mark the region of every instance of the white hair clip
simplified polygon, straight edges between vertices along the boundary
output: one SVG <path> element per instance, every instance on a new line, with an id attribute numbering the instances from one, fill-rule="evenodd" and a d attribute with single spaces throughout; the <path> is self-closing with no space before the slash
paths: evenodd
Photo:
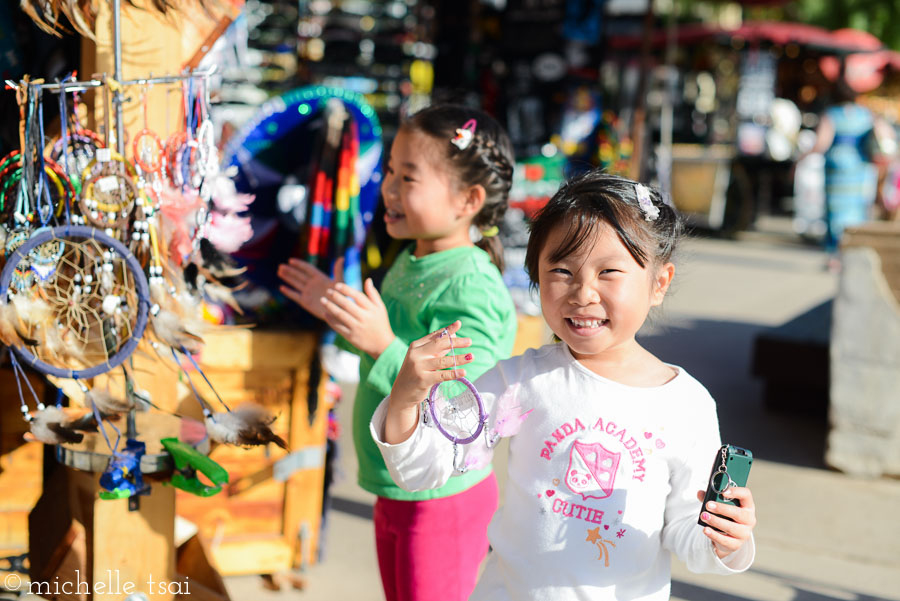
<path id="1" fill-rule="evenodd" d="M 638 182 L 634 186 L 638 203 L 647 221 L 653 221 L 657 219 L 659 215 L 659 208 L 653 205 L 648 188 Z"/>
<path id="2" fill-rule="evenodd" d="M 461 150 L 465 150 L 474 138 L 477 121 L 474 119 L 470 119 L 460 128 L 456 129 L 456 136 L 450 141 Z"/>

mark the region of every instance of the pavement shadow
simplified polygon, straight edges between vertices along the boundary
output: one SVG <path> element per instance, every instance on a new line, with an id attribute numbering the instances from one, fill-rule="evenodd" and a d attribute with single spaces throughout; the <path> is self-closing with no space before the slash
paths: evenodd
<path id="1" fill-rule="evenodd" d="M 756 597 L 745 597 L 675 580 L 671 584 L 671 596 L 691 601 L 755 601 Z M 842 589 L 836 590 L 834 595 L 825 592 L 810 590 L 801 586 L 782 583 L 794 590 L 790 600 L 795 601 L 889 601 L 889 599 L 848 591 Z"/>
<path id="2" fill-rule="evenodd" d="M 722 440 L 752 450 L 756 458 L 799 466 L 825 469 L 824 456 L 828 428 L 826 420 L 818 416 L 767 410 L 764 401 L 764 382 L 751 374 L 754 341 L 759 334 L 770 331 L 769 327 L 757 324 L 701 319 L 680 319 L 675 323 L 653 322 L 638 335 L 639 342 L 662 360 L 683 367 L 706 387 L 717 402 Z"/>

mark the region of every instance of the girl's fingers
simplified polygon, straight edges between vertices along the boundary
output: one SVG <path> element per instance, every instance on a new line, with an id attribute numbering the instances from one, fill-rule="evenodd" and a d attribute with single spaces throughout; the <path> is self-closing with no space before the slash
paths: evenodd
<path id="1" fill-rule="evenodd" d="M 305 286 L 309 279 L 304 273 L 288 264 L 282 264 L 278 266 L 277 273 L 280 278 L 290 283 L 296 287 L 301 288 Z"/>
<path id="2" fill-rule="evenodd" d="M 340 257 L 335 261 L 334 266 L 335 282 L 344 282 L 344 267 L 345 261 L 344 257 Z"/>
<path id="3" fill-rule="evenodd" d="M 447 381 L 456 380 L 466 376 L 466 370 L 461 368 L 456 369 L 439 371 L 435 372 L 440 377 L 440 381 Z"/>
<path id="4" fill-rule="evenodd" d="M 459 320 L 446 327 L 440 328 L 417 340 L 412 343 L 411 347 L 416 348 L 440 339 L 448 334 L 453 335 L 461 326 L 461 322 Z"/>
<path id="5" fill-rule="evenodd" d="M 342 283 L 337 283 L 331 291 L 329 291 L 337 295 L 342 295 L 351 299 L 357 304 L 362 304 L 369 300 L 366 295 L 355 289 Z"/>
<path id="6" fill-rule="evenodd" d="M 302 260 L 298 258 L 290 258 L 288 262 L 289 265 L 294 268 L 301 271 L 306 274 L 311 275 L 315 273 L 323 273 L 312 265 L 306 261 Z"/>
<path id="7" fill-rule="evenodd" d="M 723 494 L 724 497 L 737 500 L 740 504 L 741 508 L 754 511 L 755 507 L 752 494 L 749 488 L 743 487 L 729 487 Z"/>
<path id="8" fill-rule="evenodd" d="M 298 304 L 302 305 L 302 295 L 291 287 L 281 285 L 278 290 L 288 298 Z"/>
<path id="9" fill-rule="evenodd" d="M 474 360 L 474 356 L 470 353 L 463 355 L 449 355 L 433 359 L 430 363 L 431 369 L 435 371 L 453 368 L 470 363 Z"/>
<path id="10" fill-rule="evenodd" d="M 704 527 L 704 534 L 717 546 L 730 552 L 737 550 L 743 543 L 743 541 L 717 531 L 710 527 Z"/>
<path id="11" fill-rule="evenodd" d="M 704 508 L 705 510 L 733 520 L 742 523 L 746 523 L 746 516 L 750 514 L 745 508 L 735 506 L 725 503 L 717 503 L 713 501 L 709 501 Z"/>
<path id="12" fill-rule="evenodd" d="M 325 310 L 326 320 L 333 328 L 332 321 L 336 322 L 345 326 L 350 327 L 356 322 L 355 318 L 342 308 L 324 296 L 320 300 Z"/>
<path id="13" fill-rule="evenodd" d="M 365 293 L 368 297 L 373 303 L 382 307 L 385 306 L 380 295 L 371 278 L 367 278 L 364 283 L 364 289 Z"/>
<path id="14" fill-rule="evenodd" d="M 359 304 L 347 296 L 334 290 L 328 290 L 326 293 L 326 299 L 359 321 L 360 321 L 360 308 Z"/>

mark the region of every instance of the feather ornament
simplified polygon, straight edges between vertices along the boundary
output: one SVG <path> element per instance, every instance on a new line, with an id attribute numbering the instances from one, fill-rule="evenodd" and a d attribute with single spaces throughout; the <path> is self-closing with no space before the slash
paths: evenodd
<path id="1" fill-rule="evenodd" d="M 480 469 L 485 467 L 490 463 L 492 456 L 492 451 L 487 447 L 482 438 L 478 438 L 477 440 L 470 444 L 466 450 L 466 456 L 464 464 L 466 471 L 474 469 Z"/>
<path id="2" fill-rule="evenodd" d="M 37 325 L 50 322 L 55 321 L 52 307 L 45 301 L 38 298 L 26 298 L 26 295 L 15 294 L 12 299 L 17 316 L 26 324 Z"/>
<path id="3" fill-rule="evenodd" d="M 182 347 L 192 354 L 196 354 L 202 351 L 203 345 L 203 340 L 201 336 L 191 331 L 183 319 L 171 311 L 161 308 L 156 315 L 151 315 L 150 319 L 154 334 L 159 341 L 168 346 L 175 349 L 181 349 Z"/>
<path id="4" fill-rule="evenodd" d="M 254 236 L 250 218 L 238 216 L 232 213 L 224 214 L 217 212 L 213 212 L 206 233 L 206 238 L 219 250 L 226 253 L 233 253 Z"/>
<path id="5" fill-rule="evenodd" d="M 22 328 L 15 305 L 11 303 L 0 303 L 0 342 L 10 347 L 17 346 L 33 346 L 37 345 L 37 341 L 27 336 Z"/>
<path id="6" fill-rule="evenodd" d="M 161 229 L 166 240 L 167 253 L 177 265 L 180 265 L 184 258 L 190 254 L 193 248 L 191 237 L 192 224 L 196 224 L 196 212 L 206 205 L 195 189 L 189 189 L 183 192 L 165 185 L 160 192 Z"/>
<path id="7" fill-rule="evenodd" d="M 206 427 L 211 438 L 217 442 L 242 446 L 250 446 L 265 445 L 271 442 L 284 449 L 288 449 L 286 442 L 271 430 L 270 425 L 275 421 L 275 417 L 263 407 L 252 403 L 246 403 L 230 411 L 214 413 L 206 417 Z"/>
<path id="8" fill-rule="evenodd" d="M 32 415 L 30 421 L 30 435 L 35 440 L 48 444 L 78 443 L 83 440 L 83 435 L 72 427 L 72 420 L 63 408 L 52 406 L 47 406 Z"/>
<path id="9" fill-rule="evenodd" d="M 42 31 L 51 35 L 58 37 L 62 37 L 58 25 L 53 17 L 53 14 L 49 4 L 38 0 L 20 0 L 20 7 Z"/>
<path id="10" fill-rule="evenodd" d="M 56 322 L 47 322 L 40 328 L 41 338 L 45 358 L 49 357 L 55 359 L 58 364 L 73 367 L 82 367 L 90 364 L 83 352 L 85 346 L 79 341 L 70 328 L 60 328 Z"/>
<path id="11" fill-rule="evenodd" d="M 234 181 L 224 173 L 219 173 L 215 178 L 213 190 L 213 199 L 216 210 L 225 213 L 238 213 L 246 211 L 251 203 L 255 200 L 256 196 L 237 192 Z"/>
<path id="12" fill-rule="evenodd" d="M 77 0 L 61 0 L 59 3 L 61 12 L 66 16 L 72 26 L 79 34 L 92 40 L 96 41 L 92 26 L 88 24 L 88 20 L 78 5 Z"/>
<path id="13" fill-rule="evenodd" d="M 495 408 L 496 419 L 493 427 L 491 431 L 492 435 L 497 438 L 514 436 L 519 431 L 522 425 L 533 409 L 523 412 L 521 407 L 518 402 L 517 398 L 520 384 L 516 383 L 506 389 L 498 399 Z"/>
<path id="14" fill-rule="evenodd" d="M 127 395 L 123 398 L 115 396 L 110 391 L 95 388 L 85 393 L 85 403 L 88 407 L 92 402 L 101 413 L 101 416 L 106 415 L 116 415 L 126 413 L 132 409 L 141 410 L 146 410 L 147 406 L 143 403 L 136 402 L 134 397 L 128 397 Z"/>
<path id="15" fill-rule="evenodd" d="M 201 267 L 207 271 L 211 277 L 220 282 L 225 283 L 224 280 L 237 277 L 246 271 L 246 267 L 238 267 L 232 258 L 215 247 L 212 242 L 202 237 L 199 245 L 200 251 Z"/>

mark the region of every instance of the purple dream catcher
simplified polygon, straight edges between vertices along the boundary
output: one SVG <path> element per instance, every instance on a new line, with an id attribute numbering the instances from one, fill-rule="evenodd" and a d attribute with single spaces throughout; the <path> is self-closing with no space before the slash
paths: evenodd
<path id="1" fill-rule="evenodd" d="M 437 383 L 432 387 L 426 400 L 429 408 L 428 414 L 433 422 L 438 431 L 453 443 L 454 455 L 454 467 L 461 472 L 465 472 L 470 466 L 458 464 L 458 444 L 472 444 L 482 433 L 489 416 L 485 410 L 483 401 L 475 387 L 468 379 L 462 377 L 455 380 Z M 486 436 L 486 443 L 490 447 L 494 443 Z M 451 353 L 453 352 L 452 336 L 450 339 Z M 441 336 L 450 335 L 445 329 Z M 454 354 L 454 370 L 457 367 Z"/>
<path id="2" fill-rule="evenodd" d="M 519 384 L 513 384 L 498 397 L 495 403 L 496 412 L 492 427 L 488 425 L 489 416 L 482 398 L 475 387 L 467 378 L 461 378 L 436 384 L 431 389 L 427 399 L 428 411 L 425 415 L 426 423 L 430 420 L 440 433 L 453 443 L 453 464 L 456 471 L 463 473 L 471 469 L 481 469 L 490 463 L 490 450 L 497 445 L 501 438 L 515 435 L 533 409 L 524 412 L 518 401 Z M 458 445 L 473 445 L 467 453 L 465 460 L 460 464 Z M 449 341 L 453 353 L 452 336 Z M 445 329 L 441 336 L 450 334 Z M 454 370 L 458 366 L 454 357 Z M 483 433 L 483 442 L 478 440 Z"/>

